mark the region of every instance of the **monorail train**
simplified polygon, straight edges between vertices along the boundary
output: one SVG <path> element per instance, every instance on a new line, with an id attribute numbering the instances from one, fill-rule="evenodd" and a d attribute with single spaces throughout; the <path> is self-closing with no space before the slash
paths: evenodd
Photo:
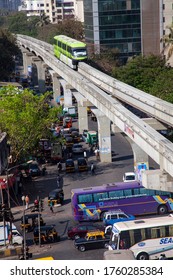
<path id="1" fill-rule="evenodd" d="M 87 59 L 87 53 L 86 44 L 84 43 L 71 38 L 64 35 L 59 35 L 54 37 L 54 42 L 53 46 L 54 50 L 54 55 L 60 60 L 69 66 L 73 69 L 77 70 L 78 62 L 81 61 L 86 61 Z"/>

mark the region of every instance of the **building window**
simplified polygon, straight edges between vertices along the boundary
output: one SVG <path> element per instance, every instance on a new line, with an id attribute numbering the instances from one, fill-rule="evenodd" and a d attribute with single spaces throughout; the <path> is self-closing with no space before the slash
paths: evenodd
<path id="1" fill-rule="evenodd" d="M 49 7 L 49 4 L 47 2 L 46 6 Z"/>
<path id="2" fill-rule="evenodd" d="M 165 17 L 163 17 L 163 22 L 165 22 Z"/>
<path id="3" fill-rule="evenodd" d="M 163 4 L 163 10 L 165 10 L 165 4 Z"/>

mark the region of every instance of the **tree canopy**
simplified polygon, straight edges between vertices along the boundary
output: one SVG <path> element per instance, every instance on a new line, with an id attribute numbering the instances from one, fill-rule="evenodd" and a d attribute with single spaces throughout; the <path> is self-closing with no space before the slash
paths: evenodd
<path id="1" fill-rule="evenodd" d="M 11 33 L 6 30 L 0 29 L 0 79 L 1 81 L 5 80 L 9 80 L 8 79 L 11 73 L 14 69 L 15 65 L 14 57 L 19 53 L 19 50 L 16 44 L 15 38 L 11 35 Z"/>
<path id="2" fill-rule="evenodd" d="M 13 87 L 5 87 L 0 90 L 0 110 L 1 114 L 0 123 L 0 131 L 6 131 L 10 142 L 11 152 L 13 157 L 13 161 L 16 162 L 23 157 L 25 157 L 28 155 L 33 155 L 33 151 L 37 149 L 38 145 L 39 139 L 44 138 L 48 138 L 53 137 L 50 129 L 52 122 L 57 121 L 57 115 L 61 108 L 51 108 L 48 101 L 49 99 L 49 94 L 47 93 L 41 96 L 34 96 L 31 91 L 27 90 L 17 92 L 16 94 L 16 89 Z"/>
<path id="3" fill-rule="evenodd" d="M 139 89 L 156 96 L 164 100 L 173 103 L 173 85 L 172 81 L 173 69 L 166 65 L 165 66 L 165 61 L 163 57 L 159 56 L 151 55 L 147 56 L 147 57 L 140 55 L 128 61 L 126 65 L 119 67 L 115 67 L 112 72 L 113 77 Z"/>

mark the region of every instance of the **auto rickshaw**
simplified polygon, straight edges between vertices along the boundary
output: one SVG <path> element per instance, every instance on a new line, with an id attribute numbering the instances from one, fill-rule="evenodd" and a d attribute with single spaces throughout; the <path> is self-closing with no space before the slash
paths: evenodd
<path id="1" fill-rule="evenodd" d="M 20 227 L 22 231 L 25 227 L 25 230 L 26 232 L 31 231 L 36 227 L 38 226 L 38 213 L 36 214 L 27 214 L 21 217 L 21 222 Z M 44 226 L 46 224 L 43 219 L 40 213 L 40 226 Z"/>
<path id="2" fill-rule="evenodd" d="M 58 188 L 53 190 L 49 193 L 48 198 L 48 206 L 50 206 L 50 201 L 54 202 L 53 203 L 53 205 L 60 204 L 62 204 L 64 199 L 64 193 L 62 188 Z"/>
<path id="3" fill-rule="evenodd" d="M 39 242 L 39 233 L 40 235 L 40 239 L 42 244 L 47 243 L 53 242 L 57 242 L 60 241 L 60 236 L 59 236 L 57 231 L 56 230 L 54 225 L 47 225 L 45 226 L 41 226 L 40 228 L 38 227 L 35 228 L 33 233 L 34 239 L 34 243 L 37 245 Z"/>

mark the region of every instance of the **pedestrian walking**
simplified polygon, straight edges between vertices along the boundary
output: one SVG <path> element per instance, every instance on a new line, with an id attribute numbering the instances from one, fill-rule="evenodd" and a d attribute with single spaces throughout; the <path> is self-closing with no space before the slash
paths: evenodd
<path id="1" fill-rule="evenodd" d="M 61 162 L 58 162 L 57 166 L 58 172 L 61 172 L 62 170 L 62 166 Z"/>
<path id="2" fill-rule="evenodd" d="M 95 150 L 96 161 L 97 160 L 99 160 L 99 151 L 97 147 Z"/>
<path id="3" fill-rule="evenodd" d="M 87 153 L 88 152 L 84 151 L 84 157 L 86 160 L 86 162 L 88 158 L 87 157 Z"/>
<path id="4" fill-rule="evenodd" d="M 30 208 L 29 207 L 29 204 L 30 200 L 28 195 L 26 195 L 25 200 L 26 205 L 26 209 Z"/>
<path id="5" fill-rule="evenodd" d="M 95 167 L 93 163 L 91 163 L 91 174 L 94 175 L 95 175 Z"/>
<path id="6" fill-rule="evenodd" d="M 58 174 L 57 177 L 57 187 L 59 188 L 63 188 L 63 177 Z"/>
<path id="7" fill-rule="evenodd" d="M 52 200 L 51 199 L 49 204 L 51 212 L 54 213 L 53 208 L 54 204 Z"/>

